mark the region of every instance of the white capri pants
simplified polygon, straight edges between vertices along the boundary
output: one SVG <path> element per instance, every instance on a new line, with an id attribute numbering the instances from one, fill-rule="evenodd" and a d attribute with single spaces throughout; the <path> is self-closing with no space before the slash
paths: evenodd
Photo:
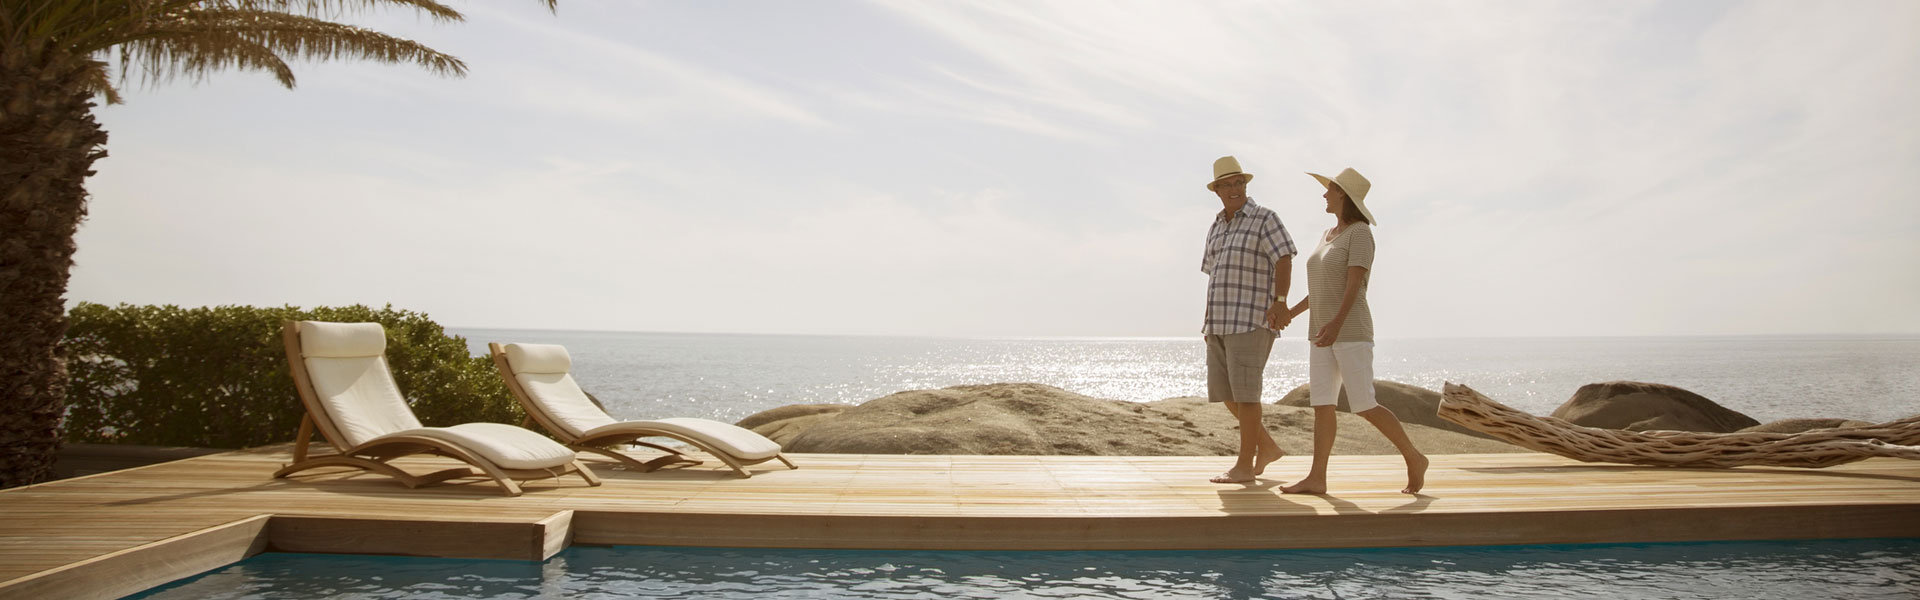
<path id="1" fill-rule="evenodd" d="M 1341 387 L 1345 384 L 1350 412 L 1359 413 L 1379 406 L 1375 397 L 1373 370 L 1373 342 L 1337 342 L 1328 347 L 1312 346 L 1310 354 L 1310 403 L 1315 406 L 1336 405 Z"/>

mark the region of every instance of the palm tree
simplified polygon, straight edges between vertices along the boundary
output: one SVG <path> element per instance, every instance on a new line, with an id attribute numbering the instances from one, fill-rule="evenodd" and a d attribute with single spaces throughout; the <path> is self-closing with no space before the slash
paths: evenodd
<path id="1" fill-rule="evenodd" d="M 106 133 L 92 115 L 96 97 L 115 104 L 122 100 L 114 81 L 124 85 L 133 72 L 152 84 L 184 75 L 196 79 L 227 68 L 269 71 L 288 89 L 296 82 L 286 59 L 358 59 L 418 65 L 437 75 L 464 76 L 465 66 L 459 59 L 412 41 L 330 20 L 348 11 L 392 7 L 409 8 L 444 22 L 462 20 L 462 14 L 434 0 L 0 0 L 0 489 L 46 480 L 59 445 L 67 382 L 63 339 L 66 329 L 64 298 L 75 248 L 74 235 L 86 212 L 85 182 L 95 161 L 105 156 Z M 543 0 L 552 11 L 557 0 Z"/>

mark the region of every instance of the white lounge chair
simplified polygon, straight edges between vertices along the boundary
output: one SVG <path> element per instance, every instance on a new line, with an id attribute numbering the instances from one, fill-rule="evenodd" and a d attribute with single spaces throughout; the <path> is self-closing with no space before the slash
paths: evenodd
<path id="1" fill-rule="evenodd" d="M 483 474 L 498 482 L 509 496 L 520 496 L 523 490 L 514 481 L 553 478 L 576 472 L 594 487 L 602 482 L 579 461 L 575 452 L 539 434 L 519 427 L 496 423 L 472 423 L 443 427 L 423 427 L 394 383 L 384 352 L 386 339 L 379 323 L 285 322 L 282 330 L 291 373 L 307 413 L 300 426 L 292 463 L 273 474 L 277 479 L 318 467 L 352 467 L 392 476 L 410 488 L 457 478 Z M 386 462 L 398 457 L 424 454 L 450 457 L 480 469 L 455 468 L 414 476 Z M 309 440 L 316 427 L 338 454 L 308 458 Z"/>
<path id="2" fill-rule="evenodd" d="M 645 421 L 617 421 L 587 395 L 570 376 L 571 359 L 565 348 L 559 345 L 490 343 L 489 348 L 504 381 L 532 419 L 574 450 L 601 454 L 644 472 L 675 464 L 699 462 L 670 447 L 638 441 L 650 437 L 666 437 L 690 444 L 728 464 L 741 477 L 752 477 L 746 466 L 777 459 L 790 468 L 798 468 L 782 455 L 781 445 L 748 429 L 721 422 L 696 418 L 673 418 Z M 616 450 L 618 446 L 631 444 L 663 451 L 666 455 L 644 462 Z"/>

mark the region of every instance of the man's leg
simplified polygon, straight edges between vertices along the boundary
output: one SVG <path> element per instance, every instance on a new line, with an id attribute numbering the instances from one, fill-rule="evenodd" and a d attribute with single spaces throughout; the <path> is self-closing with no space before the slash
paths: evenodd
<path id="1" fill-rule="evenodd" d="M 1260 453 L 1264 446 L 1271 446 L 1273 458 L 1279 458 L 1279 444 L 1273 444 L 1273 439 L 1260 419 L 1260 394 L 1267 365 L 1267 354 L 1273 353 L 1273 332 L 1263 329 L 1221 337 L 1227 368 L 1227 381 L 1233 395 L 1227 402 L 1240 431 L 1240 453 L 1233 464 L 1233 468 L 1212 479 L 1213 483 L 1247 483 L 1267 467 L 1267 463 L 1261 461 Z"/>
<path id="2" fill-rule="evenodd" d="M 1238 423 L 1240 443 L 1236 462 L 1228 471 L 1211 479 L 1212 483 L 1242 483 L 1255 481 L 1254 465 L 1258 458 L 1259 444 L 1256 432 L 1264 430 L 1260 424 L 1260 407 L 1255 403 L 1228 402 L 1229 408 L 1235 416 Z"/>
<path id="3" fill-rule="evenodd" d="M 1239 403 L 1235 402 L 1233 388 L 1229 372 L 1229 353 L 1222 335 L 1206 335 L 1205 339 L 1207 344 L 1208 384 L 1209 400 L 1224 405 L 1238 422 L 1240 411 Z M 1232 483 L 1252 480 L 1251 475 L 1245 472 L 1236 473 L 1233 467 L 1227 471 L 1208 480 L 1217 483 Z M 1240 465 L 1236 461 L 1236 468 Z"/>
<path id="4" fill-rule="evenodd" d="M 1285 456 L 1284 450 L 1279 447 L 1269 431 L 1264 428 L 1262 403 L 1226 402 L 1226 406 L 1232 414 L 1242 433 L 1242 445 L 1246 443 L 1245 434 L 1250 428 L 1256 433 L 1254 441 L 1257 449 L 1252 465 L 1252 475 L 1261 475 L 1269 464 Z M 1249 419 L 1254 423 L 1250 426 Z"/>
<path id="5" fill-rule="evenodd" d="M 1239 429 L 1240 447 L 1235 465 L 1227 472 L 1211 480 L 1217 483 L 1231 483 L 1248 482 L 1264 471 L 1266 465 L 1281 456 L 1281 452 L 1262 422 L 1263 410 L 1260 402 L 1263 388 L 1264 367 L 1269 357 L 1274 336 L 1272 332 L 1262 329 L 1252 331 L 1222 337 L 1232 397 L 1228 408 L 1235 417 Z"/>

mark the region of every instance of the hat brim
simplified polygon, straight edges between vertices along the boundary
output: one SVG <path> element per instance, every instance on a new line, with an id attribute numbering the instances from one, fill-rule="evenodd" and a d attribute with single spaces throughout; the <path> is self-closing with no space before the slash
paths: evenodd
<path id="1" fill-rule="evenodd" d="M 1342 187 L 1342 191 L 1349 201 L 1357 205 L 1366 221 L 1371 225 L 1378 224 L 1376 220 L 1366 205 L 1364 200 L 1364 196 L 1359 199 L 1355 199 Z M 1338 182 L 1324 176 L 1314 173 L 1306 172 L 1312 177 L 1322 184 L 1325 187 L 1330 188 L 1338 186 Z"/>
<path id="2" fill-rule="evenodd" d="M 1214 190 L 1217 184 L 1228 178 L 1240 176 L 1244 176 L 1246 181 L 1250 182 L 1253 178 L 1253 174 L 1241 172 L 1242 173 L 1232 173 L 1218 177 L 1212 181 L 1205 185 L 1210 192 Z"/>

